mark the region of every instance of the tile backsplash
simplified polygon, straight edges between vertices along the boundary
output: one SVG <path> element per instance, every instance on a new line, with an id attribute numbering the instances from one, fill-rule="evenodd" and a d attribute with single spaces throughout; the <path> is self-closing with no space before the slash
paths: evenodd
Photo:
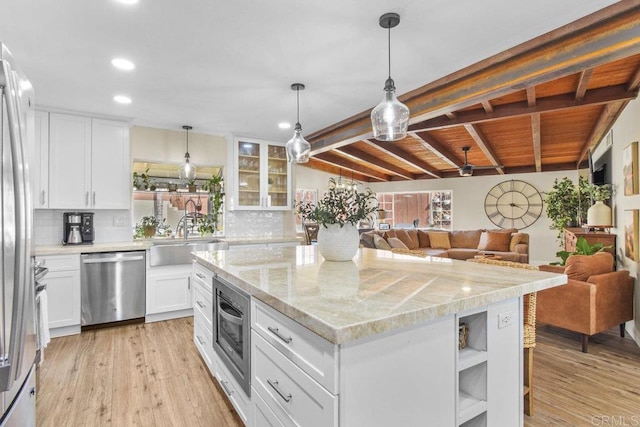
<path id="1" fill-rule="evenodd" d="M 131 215 L 129 210 L 96 210 L 94 213 L 95 243 L 99 243 L 132 241 L 132 232 Z M 34 243 L 37 245 L 51 245 L 58 244 L 62 241 L 63 227 L 63 213 L 69 210 L 61 210 L 37 209 L 34 215 Z"/>
<path id="2" fill-rule="evenodd" d="M 280 236 L 284 235 L 283 216 L 283 212 L 273 211 L 227 211 L 225 215 L 225 233 L 226 237 L 261 237 Z"/>

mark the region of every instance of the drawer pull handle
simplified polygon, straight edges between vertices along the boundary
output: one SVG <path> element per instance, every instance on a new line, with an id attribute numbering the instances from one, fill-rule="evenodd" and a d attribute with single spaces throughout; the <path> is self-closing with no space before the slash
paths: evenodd
<path id="1" fill-rule="evenodd" d="M 202 301 L 197 300 L 196 303 L 200 308 L 204 308 L 207 306 L 201 302 Z"/>
<path id="2" fill-rule="evenodd" d="M 227 383 L 226 381 L 220 380 L 220 383 L 226 394 L 230 396 L 234 393 L 234 391 L 228 388 Z"/>
<path id="3" fill-rule="evenodd" d="M 203 275 L 199 273 L 196 273 L 196 276 L 202 280 L 206 280 L 206 277 Z"/>
<path id="4" fill-rule="evenodd" d="M 201 345 L 205 345 L 206 343 L 207 342 L 203 340 L 200 336 L 196 336 L 196 338 Z"/>
<path id="5" fill-rule="evenodd" d="M 280 333 L 279 332 L 278 328 L 268 327 L 268 330 L 284 342 L 288 344 L 292 341 L 292 337 L 286 337 L 284 336 Z"/>
<path id="6" fill-rule="evenodd" d="M 292 396 L 290 393 L 286 395 L 280 390 L 278 385 L 278 381 L 272 381 L 268 379 L 267 382 L 280 396 L 284 401 L 288 403 L 291 400 Z"/>

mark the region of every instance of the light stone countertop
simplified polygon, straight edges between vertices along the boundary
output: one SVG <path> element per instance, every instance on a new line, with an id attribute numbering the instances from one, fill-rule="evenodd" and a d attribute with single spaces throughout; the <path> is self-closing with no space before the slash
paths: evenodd
<path id="1" fill-rule="evenodd" d="M 39 256 L 107 252 L 142 250 L 148 250 L 152 245 L 175 244 L 185 243 L 185 239 L 175 238 L 157 238 L 152 239 L 147 239 L 123 242 L 96 243 L 85 245 L 35 245 L 35 255 Z M 290 243 L 301 242 L 304 240 L 296 236 L 270 236 L 268 237 L 226 237 L 190 238 L 186 242 L 217 241 L 226 242 L 231 245 L 254 244 L 283 243 Z"/>
<path id="2" fill-rule="evenodd" d="M 340 344 L 400 328 L 564 284 L 567 280 L 566 275 L 431 257 L 423 258 L 372 249 L 360 249 L 353 261 L 343 262 L 325 261 L 316 251 L 316 246 L 293 247 L 228 251 L 196 252 L 194 256 L 197 262 L 215 272 L 221 277 L 333 343 Z"/>

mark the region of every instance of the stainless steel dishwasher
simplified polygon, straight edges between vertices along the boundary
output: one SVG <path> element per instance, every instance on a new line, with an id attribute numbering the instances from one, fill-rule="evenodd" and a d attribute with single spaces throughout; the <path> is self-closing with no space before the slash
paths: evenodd
<path id="1" fill-rule="evenodd" d="M 139 318 L 144 318 L 146 306 L 145 299 L 145 251 L 136 251 L 134 252 L 116 252 L 89 254 L 81 254 L 81 325 L 86 326 Z"/>

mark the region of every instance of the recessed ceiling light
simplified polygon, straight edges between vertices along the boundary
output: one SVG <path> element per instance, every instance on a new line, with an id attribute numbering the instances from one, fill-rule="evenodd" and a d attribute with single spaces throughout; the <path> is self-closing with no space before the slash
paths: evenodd
<path id="1" fill-rule="evenodd" d="M 120 3 L 127 5 L 132 5 L 138 3 L 138 0 L 116 0 Z"/>
<path id="2" fill-rule="evenodd" d="M 114 58 L 111 62 L 112 65 L 117 68 L 121 70 L 129 71 L 134 69 L 135 65 L 130 61 L 126 59 L 122 58 Z"/>
<path id="3" fill-rule="evenodd" d="M 281 129 L 289 129 L 291 128 L 291 124 L 288 122 L 282 122 L 278 124 L 278 127 Z"/>
<path id="4" fill-rule="evenodd" d="M 113 97 L 114 101 L 123 104 L 129 104 L 132 102 L 131 98 L 128 97 L 123 95 L 117 95 Z"/>

